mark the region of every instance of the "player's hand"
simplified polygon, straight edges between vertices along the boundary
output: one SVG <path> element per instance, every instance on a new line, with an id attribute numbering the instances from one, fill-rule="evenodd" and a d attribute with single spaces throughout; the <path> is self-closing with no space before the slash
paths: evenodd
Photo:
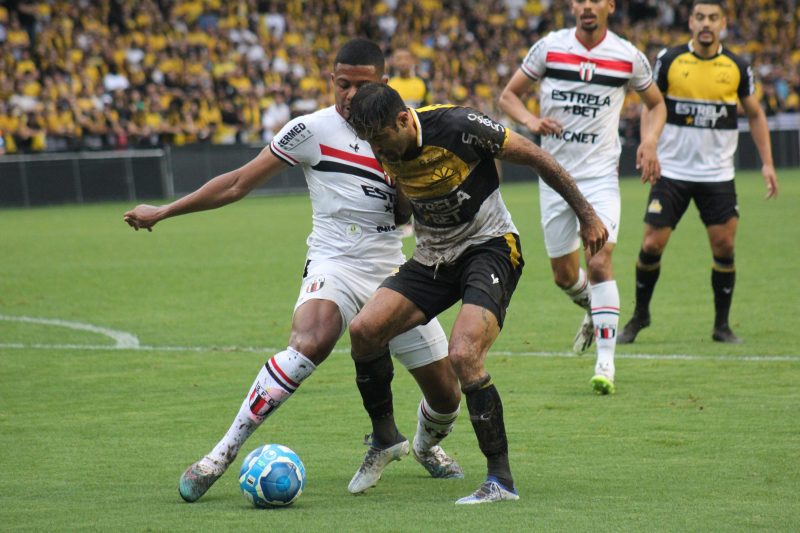
<path id="1" fill-rule="evenodd" d="M 532 133 L 544 136 L 554 134 L 560 134 L 563 128 L 561 124 L 557 120 L 550 118 L 542 118 L 532 117 L 525 125 Z"/>
<path id="2" fill-rule="evenodd" d="M 140 229 L 147 229 L 148 231 L 152 231 L 152 227 L 161 219 L 159 207 L 145 204 L 141 204 L 124 214 L 123 218 L 126 223 L 137 231 Z"/>
<path id="3" fill-rule="evenodd" d="M 592 214 L 589 219 L 581 222 L 580 227 L 580 234 L 583 244 L 585 250 L 588 255 L 593 256 L 597 254 L 602 249 L 609 237 L 609 233 L 606 227 L 596 214 Z"/>
<path id="4" fill-rule="evenodd" d="M 638 146 L 636 157 L 636 168 L 641 171 L 641 182 L 653 184 L 660 178 L 660 164 L 657 157 L 656 147 L 656 143 L 648 141 L 644 141 Z"/>
<path id="5" fill-rule="evenodd" d="M 764 199 L 776 198 L 778 195 L 778 180 L 774 166 L 766 164 L 762 166 L 762 173 L 767 188 L 767 192 Z"/>

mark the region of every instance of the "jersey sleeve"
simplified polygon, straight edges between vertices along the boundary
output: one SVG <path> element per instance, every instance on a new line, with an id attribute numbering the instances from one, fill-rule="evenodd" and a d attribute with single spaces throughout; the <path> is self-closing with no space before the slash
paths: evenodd
<path id="1" fill-rule="evenodd" d="M 520 67 L 524 74 L 533 80 L 538 81 L 544 76 L 546 68 L 547 42 L 547 38 L 543 38 L 536 42 L 529 50 Z"/>
<path id="2" fill-rule="evenodd" d="M 664 48 L 658 53 L 654 69 L 653 70 L 653 79 L 662 93 L 666 93 L 668 86 L 668 69 L 669 71 L 668 49 Z"/>
<path id="3" fill-rule="evenodd" d="M 740 71 L 740 83 L 737 92 L 740 99 L 753 95 L 756 89 L 756 84 L 755 75 L 752 66 L 740 60 L 738 64 Z"/>
<path id="4" fill-rule="evenodd" d="M 271 153 L 292 167 L 300 164 L 305 164 L 312 166 L 318 163 L 321 157 L 319 143 L 314 141 L 314 125 L 309 116 L 305 115 L 291 120 L 275 135 L 269 146 Z"/>
<path id="5" fill-rule="evenodd" d="M 653 73 L 648 60 L 644 53 L 637 49 L 634 49 L 633 70 L 630 83 L 634 90 L 638 92 L 646 90 L 653 82 Z"/>
<path id="6" fill-rule="evenodd" d="M 504 148 L 508 139 L 508 130 L 500 123 L 475 109 L 463 107 L 458 107 L 453 109 L 452 125 L 458 135 L 456 142 L 468 144 L 475 150 L 478 155 L 484 158 L 495 158 Z"/>

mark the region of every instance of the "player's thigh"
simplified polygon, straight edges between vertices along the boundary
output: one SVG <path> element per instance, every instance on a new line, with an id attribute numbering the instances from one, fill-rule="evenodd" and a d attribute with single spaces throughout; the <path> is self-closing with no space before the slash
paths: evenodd
<path id="1" fill-rule="evenodd" d="M 661 177 L 656 183 L 651 186 L 644 218 L 645 223 L 655 228 L 661 228 L 668 227 L 674 230 L 685 212 L 691 200 L 693 183 L 691 182 L 664 177 Z"/>
<path id="2" fill-rule="evenodd" d="M 502 328 L 511 298 L 518 284 L 524 265 L 519 237 L 513 234 L 506 234 L 505 236 L 492 239 L 468 251 L 461 259 L 461 282 L 463 289 L 461 299 L 463 304 L 473 304 L 489 311 L 493 316 L 498 328 Z M 449 353 L 453 353 L 452 339 Z"/>
<path id="3" fill-rule="evenodd" d="M 410 300 L 400 293 L 390 288 L 380 286 L 359 313 L 350 323 L 350 334 L 353 357 L 357 359 L 371 357 L 383 352 L 391 339 L 415 327 L 428 321 L 422 311 Z"/>
<path id="4" fill-rule="evenodd" d="M 621 200 L 620 195 L 619 182 L 615 175 L 610 177 L 583 180 L 579 180 L 578 184 L 580 191 L 591 205 L 609 232 L 608 243 L 616 243 L 619 235 L 621 211 Z"/>
<path id="5" fill-rule="evenodd" d="M 389 349 L 398 361 L 410 371 L 433 363 L 447 357 L 448 350 L 447 337 L 438 319 L 434 318 L 426 324 L 422 324 L 396 336 L 389 341 Z"/>
<path id="6" fill-rule="evenodd" d="M 336 261 L 323 260 L 308 262 L 295 307 L 295 315 L 308 303 L 318 300 L 332 301 L 340 310 L 340 316 L 338 336 L 343 334 L 347 326 L 374 292 L 384 278 L 380 275 L 371 274 L 354 267 Z"/>
<path id="7" fill-rule="evenodd" d="M 573 211 L 560 195 L 540 180 L 539 195 L 541 222 L 546 250 L 549 258 L 556 258 L 565 256 L 580 248 L 580 241 L 578 221 Z"/>
<path id="8" fill-rule="evenodd" d="M 737 194 L 736 195 L 735 184 L 733 180 L 721 182 L 701 183 L 696 184 L 694 195 L 695 204 L 696 204 L 702 221 L 706 227 L 718 225 L 723 225 L 733 218 L 739 218 Z"/>

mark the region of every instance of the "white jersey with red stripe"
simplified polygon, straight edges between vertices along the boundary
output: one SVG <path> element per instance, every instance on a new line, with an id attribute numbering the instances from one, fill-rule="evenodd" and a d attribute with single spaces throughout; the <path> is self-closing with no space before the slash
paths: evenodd
<path id="1" fill-rule="evenodd" d="M 571 28 L 550 33 L 531 47 L 520 68 L 529 77 L 535 81 L 541 80 L 540 92 L 541 116 L 558 120 L 563 127 L 561 135 L 549 135 L 542 138 L 542 147 L 549 151 L 576 179 L 616 176 L 621 148 L 618 131 L 620 114 L 624 101 L 627 84 L 637 91 L 646 90 L 652 82 L 651 68 L 646 57 L 628 41 L 609 31 L 597 45 L 589 49 L 577 38 L 576 29 Z"/>
<path id="2" fill-rule="evenodd" d="M 301 165 L 308 185 L 312 207 L 313 230 L 306 241 L 309 249 L 307 258 L 312 261 L 327 259 L 356 261 L 360 267 L 373 271 L 386 270 L 387 274 L 404 260 L 401 248 L 401 232 L 394 224 L 395 187 L 374 156 L 368 143 L 359 140 L 335 107 L 331 106 L 313 113 L 293 119 L 283 127 L 270 144 L 270 152 L 290 166 Z"/>

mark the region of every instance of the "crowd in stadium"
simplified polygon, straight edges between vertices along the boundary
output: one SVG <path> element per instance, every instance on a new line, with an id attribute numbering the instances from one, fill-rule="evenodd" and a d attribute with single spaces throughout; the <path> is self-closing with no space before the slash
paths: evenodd
<path id="1" fill-rule="evenodd" d="M 291 117 L 332 103 L 328 74 L 336 47 L 354 35 L 366 36 L 380 43 L 390 59 L 393 49 L 408 48 L 416 61 L 414 73 L 427 83 L 429 102 L 450 102 L 472 106 L 502 119 L 495 99 L 533 42 L 551 30 L 571 25 L 567 0 L 393 0 L 371 1 L 349 0 L 80 0 L 0 1 L 0 128 L 7 153 L 136 147 L 205 142 L 217 144 L 263 143 Z M 800 111 L 800 6 L 793 0 L 729 1 L 728 31 L 724 43 L 753 64 L 759 80 L 758 94 L 767 115 Z M 690 1 L 619 0 L 611 28 L 630 40 L 653 59 L 661 48 L 688 41 L 687 18 Z M 622 135 L 636 138 L 639 98 L 632 96 L 623 110 Z M 528 102 L 536 110 L 536 94 Z"/>

